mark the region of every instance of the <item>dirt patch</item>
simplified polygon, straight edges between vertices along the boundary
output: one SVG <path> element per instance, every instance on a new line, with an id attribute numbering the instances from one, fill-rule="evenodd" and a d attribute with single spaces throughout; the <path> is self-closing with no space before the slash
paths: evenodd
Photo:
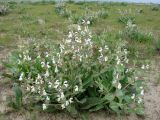
<path id="1" fill-rule="evenodd" d="M 160 56 L 158 56 L 152 61 L 150 75 L 150 80 L 147 85 L 148 85 L 148 89 L 147 89 L 144 97 L 145 103 L 145 108 L 146 120 L 160 120 L 160 85 L 157 84 L 157 80 L 159 79 L 160 75 Z"/>

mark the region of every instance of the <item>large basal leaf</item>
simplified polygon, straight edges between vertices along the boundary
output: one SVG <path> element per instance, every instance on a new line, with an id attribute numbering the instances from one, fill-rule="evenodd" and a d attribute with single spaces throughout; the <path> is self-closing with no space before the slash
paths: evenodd
<path id="1" fill-rule="evenodd" d="M 113 94 L 108 94 L 103 98 L 109 101 L 113 101 L 115 97 Z"/>
<path id="2" fill-rule="evenodd" d="M 76 98 L 75 97 L 76 102 L 81 103 L 79 104 L 84 104 L 84 103 L 88 101 L 86 100 L 88 99 L 84 98 L 80 100 L 79 100 Z"/>
<path id="3" fill-rule="evenodd" d="M 73 116 L 78 114 L 78 112 L 73 104 L 70 105 L 66 107 L 67 111 L 73 115 Z"/>
<path id="4" fill-rule="evenodd" d="M 97 105 L 102 104 L 104 104 L 102 103 L 106 100 L 105 99 L 98 97 L 89 97 L 91 98 L 87 98 L 87 102 L 83 105 L 85 106 L 80 109 L 89 109 Z"/>
<path id="5" fill-rule="evenodd" d="M 104 108 L 104 105 L 102 104 L 98 104 L 100 105 L 97 105 L 93 108 L 89 110 L 91 112 L 100 110 Z"/>
<path id="6" fill-rule="evenodd" d="M 119 111 L 119 107 L 121 106 L 117 103 L 113 101 L 114 102 L 111 102 L 109 106 L 114 112 L 118 113 Z"/>

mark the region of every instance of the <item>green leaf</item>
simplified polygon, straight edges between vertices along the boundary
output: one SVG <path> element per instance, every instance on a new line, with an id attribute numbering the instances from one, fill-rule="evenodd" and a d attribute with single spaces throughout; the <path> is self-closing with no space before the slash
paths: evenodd
<path id="1" fill-rule="evenodd" d="M 123 95 L 124 95 L 122 90 L 117 90 L 116 92 L 116 96 L 119 97 L 123 97 Z"/>
<path id="2" fill-rule="evenodd" d="M 137 115 L 139 115 L 143 116 L 144 114 L 144 109 L 141 107 L 137 107 L 139 108 L 135 108 L 135 111 Z"/>
<path id="3" fill-rule="evenodd" d="M 97 111 L 104 108 L 105 107 L 101 104 L 100 104 L 98 105 L 97 105 L 93 108 L 89 110 L 90 112 Z"/>
<path id="4" fill-rule="evenodd" d="M 91 98 L 87 98 L 87 101 L 85 105 L 84 103 L 84 107 L 81 108 L 83 109 L 90 109 L 90 108 L 95 106 L 99 104 L 102 104 L 105 100 L 103 98 L 93 97 L 89 97 Z"/>
<path id="5" fill-rule="evenodd" d="M 14 88 L 13 88 L 15 93 L 16 101 L 15 100 L 17 108 L 20 108 L 22 105 L 22 92 L 20 87 L 16 84 L 14 84 Z"/>
<path id="6" fill-rule="evenodd" d="M 114 102 L 111 102 L 109 106 L 113 111 L 118 113 L 119 111 L 119 107 L 118 103 Z"/>
<path id="7" fill-rule="evenodd" d="M 115 96 L 111 94 L 108 94 L 103 98 L 109 101 L 113 101 L 115 97 Z"/>
<path id="8" fill-rule="evenodd" d="M 92 77 L 87 79 L 83 82 L 82 86 L 83 84 L 83 88 L 86 88 L 92 84 L 92 82 L 94 79 Z"/>
<path id="9" fill-rule="evenodd" d="M 76 102 L 81 103 L 79 104 L 84 104 L 87 100 L 88 99 L 84 98 L 80 100 L 79 100 L 76 98 L 75 97 Z"/>
<path id="10" fill-rule="evenodd" d="M 67 111 L 73 115 L 77 115 L 78 113 L 78 112 L 73 104 L 70 105 L 66 107 Z"/>
<path id="11" fill-rule="evenodd" d="M 124 100 L 128 103 L 130 103 L 132 100 L 130 96 L 126 95 L 125 97 L 124 95 Z"/>

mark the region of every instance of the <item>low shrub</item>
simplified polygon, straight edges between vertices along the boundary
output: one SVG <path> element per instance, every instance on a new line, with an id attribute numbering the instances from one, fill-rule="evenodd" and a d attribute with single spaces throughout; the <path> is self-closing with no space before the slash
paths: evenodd
<path id="1" fill-rule="evenodd" d="M 71 16 L 71 11 L 66 8 L 64 4 L 57 4 L 55 7 L 55 12 L 59 15 L 63 17 L 68 18 Z"/>
<path id="2" fill-rule="evenodd" d="M 69 9 L 63 9 L 65 10 L 61 11 L 60 15 L 63 17 L 68 18 L 71 16 L 71 11 L 67 10 Z"/>
<path id="3" fill-rule="evenodd" d="M 151 33 L 147 34 L 149 33 L 144 33 L 139 30 L 139 29 L 136 25 L 131 22 L 133 21 L 129 21 L 128 20 L 127 25 L 125 29 L 122 34 L 123 36 L 124 37 L 128 39 L 140 42 L 149 43 L 153 41 L 153 37 Z"/>
<path id="4" fill-rule="evenodd" d="M 9 7 L 6 5 L 0 5 L 0 15 L 4 15 L 8 14 L 9 10 Z"/>
<path id="5" fill-rule="evenodd" d="M 83 1 L 76 1 L 75 4 L 80 5 L 85 5 L 87 3 Z"/>
<path id="6" fill-rule="evenodd" d="M 121 18 L 120 16 L 118 20 L 120 23 L 127 24 L 128 21 L 133 21 L 131 22 L 135 23 L 135 17 L 129 16 L 121 16 Z"/>
<path id="7" fill-rule="evenodd" d="M 154 6 L 152 9 L 152 11 L 159 11 L 159 7 L 158 6 Z"/>
<path id="8" fill-rule="evenodd" d="M 103 10 L 99 10 L 97 13 L 97 16 L 100 18 L 106 19 L 108 16 L 108 12 L 106 10 L 102 9 Z"/>
<path id="9" fill-rule="evenodd" d="M 26 106 L 33 110 L 35 106 L 41 106 L 38 108 L 48 111 L 61 110 L 65 110 L 73 114 L 77 114 L 79 110 L 80 111 L 97 111 L 103 109 L 111 110 L 118 114 L 123 113 L 129 113 L 134 112 L 138 114 L 143 114 L 143 101 L 144 89 L 143 87 L 144 83 L 142 79 L 141 80 L 136 76 L 136 72 L 139 71 L 138 69 L 133 67 L 129 67 L 128 60 L 127 56 L 128 52 L 125 46 L 125 42 L 121 40 L 116 44 L 113 49 L 110 49 L 103 39 L 98 44 L 92 40 L 92 34 L 88 27 L 89 21 L 83 21 L 82 26 L 77 25 L 77 29 L 69 31 L 67 38 L 63 40 L 60 44 L 53 44 L 45 42 L 36 42 L 34 41 L 24 45 L 18 50 L 11 54 L 8 60 L 9 61 L 4 64 L 10 72 L 3 75 L 11 78 L 14 85 L 14 89 L 16 94 L 16 107 Z M 144 65 L 142 69 L 148 68 L 149 67 Z"/>
<path id="10" fill-rule="evenodd" d="M 160 40 L 158 40 L 155 45 L 156 51 L 158 51 L 160 54 Z"/>
<path id="11" fill-rule="evenodd" d="M 144 11 L 143 9 L 137 9 L 137 12 L 141 14 L 145 12 Z"/>
<path id="12" fill-rule="evenodd" d="M 82 18 L 83 17 L 81 17 L 77 14 L 72 14 L 69 18 L 70 22 L 71 20 L 73 24 L 77 24 L 81 22 Z"/>
<path id="13" fill-rule="evenodd" d="M 65 1 L 70 4 L 74 4 L 76 2 L 73 0 L 67 0 L 69 1 Z"/>
<path id="14" fill-rule="evenodd" d="M 87 12 L 89 13 L 85 13 L 82 18 L 83 19 L 86 21 L 89 21 L 91 26 L 92 24 L 93 26 L 94 22 L 95 24 L 98 18 L 97 14 L 94 12 Z"/>
<path id="15" fill-rule="evenodd" d="M 127 2 L 121 2 L 121 4 L 119 5 L 126 6 L 129 4 Z"/>
<path id="16" fill-rule="evenodd" d="M 61 14 L 62 10 L 63 12 L 65 8 L 65 4 L 63 3 L 57 3 L 55 6 L 55 11 L 57 14 Z"/>

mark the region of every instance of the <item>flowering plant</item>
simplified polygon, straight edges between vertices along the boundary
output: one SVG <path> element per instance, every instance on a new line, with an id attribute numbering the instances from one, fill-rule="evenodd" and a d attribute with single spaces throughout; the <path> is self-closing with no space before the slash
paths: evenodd
<path id="1" fill-rule="evenodd" d="M 141 42 L 150 42 L 148 43 L 152 42 L 153 38 L 153 37 L 152 33 L 145 33 L 140 31 L 136 24 L 133 24 L 133 23 L 130 19 L 127 23 L 126 27 L 122 34 L 125 38 L 136 41 Z"/>
<path id="2" fill-rule="evenodd" d="M 36 42 L 35 41 L 23 47 L 15 53 L 11 55 L 10 59 L 6 65 L 10 71 L 10 75 L 16 85 L 20 89 L 15 89 L 21 91 L 22 95 L 22 101 L 23 105 L 41 105 L 43 110 L 51 109 L 62 110 L 67 110 L 67 111 L 75 114 L 81 110 L 96 111 L 102 109 L 108 109 L 112 110 L 117 113 L 122 113 L 135 112 L 139 114 L 143 114 L 143 98 L 144 92 L 143 85 L 143 81 L 138 79 L 135 75 L 134 68 L 129 68 L 128 65 L 129 61 L 127 57 L 128 52 L 123 41 L 121 41 L 113 48 L 115 49 L 110 49 L 104 41 L 97 43 L 92 40 L 92 33 L 88 27 L 89 21 L 83 21 L 82 25 L 77 25 L 77 28 L 70 30 L 68 36 L 59 44 L 51 45 L 46 43 Z"/>
<path id="3" fill-rule="evenodd" d="M 6 15 L 9 11 L 9 7 L 6 5 L 0 5 L 0 17 L 2 15 Z"/>

